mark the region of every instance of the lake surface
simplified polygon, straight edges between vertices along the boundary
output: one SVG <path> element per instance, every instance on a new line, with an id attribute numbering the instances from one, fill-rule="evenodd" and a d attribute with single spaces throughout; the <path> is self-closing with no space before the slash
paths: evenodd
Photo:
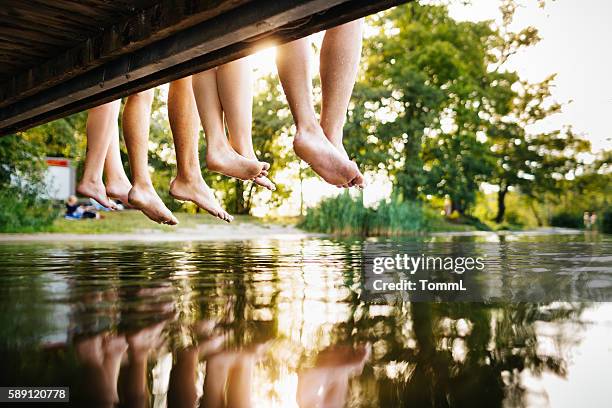
<path id="1" fill-rule="evenodd" d="M 389 407 L 610 406 L 612 369 L 612 303 L 600 302 L 553 302 L 549 303 L 471 302 L 430 303 L 401 300 L 385 304 L 372 304 L 362 298 L 364 240 L 311 239 L 264 239 L 244 241 L 164 243 L 2 243 L 0 251 L 0 386 L 69 386 L 72 406 L 197 406 L 224 406 L 289 407 L 306 406 Z M 529 286 L 529 278 L 522 277 L 523 271 L 537 271 L 544 266 L 560 275 L 595 274 L 598 288 L 612 288 L 612 238 L 599 235 L 487 235 L 481 236 L 425 237 L 406 240 L 406 244 L 439 242 L 500 250 L 496 263 L 499 271 L 511 271 L 510 290 L 514 282 Z"/>

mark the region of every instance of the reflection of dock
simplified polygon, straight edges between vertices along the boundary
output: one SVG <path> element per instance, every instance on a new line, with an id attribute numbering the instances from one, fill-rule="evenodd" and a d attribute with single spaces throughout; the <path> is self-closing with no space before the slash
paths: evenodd
<path id="1" fill-rule="evenodd" d="M 25 2 L 12 2 L 2 9 L 0 31 L 0 135 L 15 132 L 210 68 L 251 53 L 264 46 L 289 41 L 403 3 L 408 0 L 230 0 L 213 2 L 201 0 L 151 0 L 127 1 L 69 0 L 62 1 L 42 0 L 35 5 Z"/>

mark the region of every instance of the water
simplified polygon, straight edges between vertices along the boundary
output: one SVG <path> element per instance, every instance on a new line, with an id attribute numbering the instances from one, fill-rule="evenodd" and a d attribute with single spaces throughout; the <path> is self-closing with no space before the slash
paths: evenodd
<path id="1" fill-rule="evenodd" d="M 298 398 L 304 406 L 346 406 L 353 407 L 448 406 L 603 406 L 609 402 L 612 367 L 612 304 L 576 302 L 536 303 L 418 303 L 369 304 L 360 299 L 363 240 L 299 239 L 169 243 L 0 243 L 0 386 L 70 386 L 72 406 L 196 406 L 222 406 L 297 407 Z M 583 267 L 592 269 L 604 286 L 612 284 L 611 239 L 596 235 L 507 236 L 419 237 L 418 242 L 443 240 L 481 247 L 499 246 L 508 256 L 499 259 L 500 269 L 541 268 L 544 263 L 564 277 Z M 528 262 L 537 248 L 541 262 Z"/>

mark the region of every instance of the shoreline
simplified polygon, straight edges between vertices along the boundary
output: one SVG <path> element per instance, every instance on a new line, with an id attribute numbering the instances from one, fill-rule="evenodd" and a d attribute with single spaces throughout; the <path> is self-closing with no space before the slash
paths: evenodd
<path id="1" fill-rule="evenodd" d="M 165 232 L 157 230 L 143 230 L 138 232 L 116 233 L 92 233 L 88 234 L 76 233 L 0 233 L 0 244 L 39 242 L 165 242 L 192 241 L 237 241 L 263 239 L 277 240 L 282 239 L 298 240 L 307 238 L 326 237 L 333 237 L 333 235 L 318 233 L 310 233 L 293 226 L 281 226 L 272 224 L 267 226 L 261 226 L 252 224 L 224 225 L 212 225 L 208 224 L 175 232 Z M 490 236 L 494 235 L 513 236 L 577 235 L 585 232 L 581 230 L 564 228 L 542 228 L 542 229 L 518 231 L 458 231 L 424 233 L 421 235 L 434 237 L 447 236 Z M 380 237 L 363 237 L 364 240 L 370 238 L 382 238 Z"/>

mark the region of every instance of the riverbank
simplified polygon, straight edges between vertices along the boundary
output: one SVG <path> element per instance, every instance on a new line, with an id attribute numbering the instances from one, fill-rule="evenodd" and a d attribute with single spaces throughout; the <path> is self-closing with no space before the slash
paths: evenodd
<path id="1" fill-rule="evenodd" d="M 330 235 L 304 231 L 296 226 L 298 219 L 265 219 L 249 216 L 237 216 L 231 224 L 225 223 L 205 214 L 194 214 L 178 213 L 179 225 L 174 227 L 153 223 L 138 211 L 124 211 L 120 212 L 105 213 L 104 219 L 96 220 L 71 220 L 59 219 L 44 231 L 33 233 L 0 233 L 0 243 L 25 242 L 164 242 L 191 241 L 216 241 L 249 240 L 262 238 L 271 239 L 299 239 Z M 419 234 L 435 236 L 479 236 L 484 237 L 492 235 L 522 235 L 581 234 L 580 230 L 561 228 L 542 228 L 534 230 L 514 231 L 480 231 L 473 229 L 459 230 L 450 228 L 445 231 L 438 230 Z"/>
<path id="2" fill-rule="evenodd" d="M 74 220 L 58 219 L 50 226 L 39 232 L 33 233 L 8 233 L 0 234 L 0 242 L 57 241 L 81 241 L 94 242 L 117 241 L 137 241 L 144 242 L 253 239 L 264 237 L 269 238 L 295 238 L 299 239 L 320 234 L 308 233 L 296 228 L 292 220 L 266 220 L 249 216 L 237 216 L 231 224 L 223 222 L 206 214 L 194 214 L 178 213 L 179 226 L 171 226 L 156 224 L 137 211 L 104 212 L 104 218 L 96 220 Z"/>

